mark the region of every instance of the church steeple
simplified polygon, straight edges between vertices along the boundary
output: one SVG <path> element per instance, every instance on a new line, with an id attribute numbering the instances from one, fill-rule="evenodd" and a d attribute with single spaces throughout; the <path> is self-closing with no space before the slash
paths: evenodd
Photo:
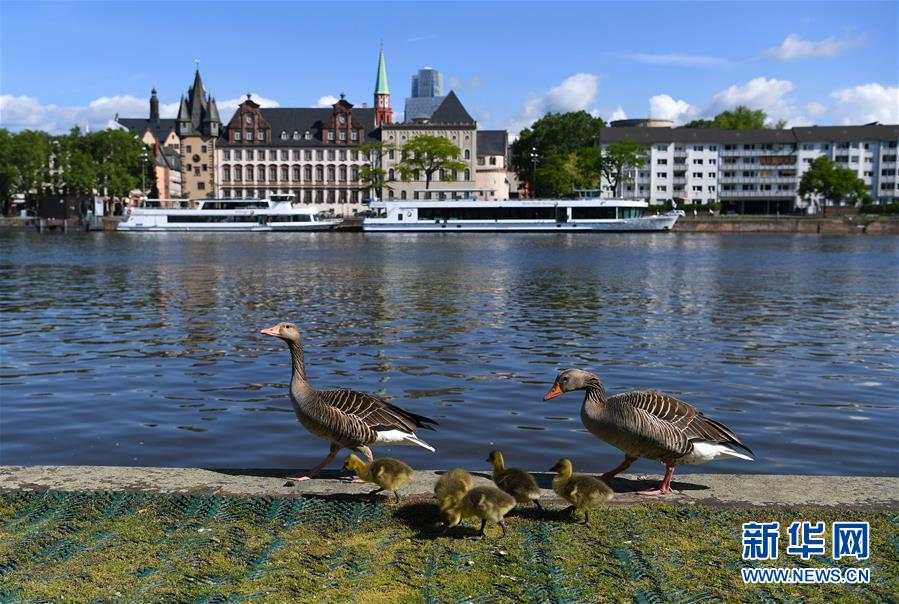
<path id="1" fill-rule="evenodd" d="M 151 90 L 150 107 L 150 112 L 149 119 L 152 121 L 159 121 L 159 103 L 155 86 Z"/>
<path id="2" fill-rule="evenodd" d="M 390 106 L 390 95 L 387 77 L 386 64 L 383 47 L 381 47 L 374 93 L 375 121 L 375 126 L 378 127 L 384 123 L 392 123 L 392 110 Z"/>

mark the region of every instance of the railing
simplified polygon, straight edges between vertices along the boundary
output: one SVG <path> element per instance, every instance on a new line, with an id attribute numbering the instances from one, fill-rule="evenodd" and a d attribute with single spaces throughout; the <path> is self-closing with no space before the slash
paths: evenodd
<path id="1" fill-rule="evenodd" d="M 757 149 L 747 150 L 743 149 L 737 150 L 731 150 L 721 149 L 720 154 L 723 156 L 778 156 L 791 155 L 796 153 L 796 149 Z"/>

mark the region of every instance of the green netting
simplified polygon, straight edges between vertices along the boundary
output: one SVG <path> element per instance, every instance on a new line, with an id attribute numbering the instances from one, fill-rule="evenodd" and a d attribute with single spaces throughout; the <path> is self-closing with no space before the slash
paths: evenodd
<path id="1" fill-rule="evenodd" d="M 0 602 L 299 602 L 586 602 L 689 603 L 711 601 L 783 602 L 806 601 L 857 602 L 891 602 L 899 590 L 899 516 L 890 512 L 849 512 L 831 509 L 727 509 L 657 504 L 631 508 L 613 507 L 591 513 L 591 527 L 583 527 L 555 510 L 516 509 L 507 519 L 509 535 L 501 540 L 499 527 L 488 526 L 488 540 L 478 541 L 463 538 L 475 534 L 471 527 L 446 533 L 438 526 L 439 512 L 429 499 L 407 500 L 398 506 L 348 498 L 286 498 L 68 492 L 13 492 L 0 494 Z M 854 586 L 743 586 L 738 569 L 755 564 L 740 559 L 739 533 L 742 522 L 778 519 L 783 527 L 795 519 L 825 521 L 863 519 L 871 521 L 872 557 L 863 565 L 872 568 L 871 584 Z M 795 566 L 849 566 L 858 561 L 789 558 L 780 563 Z"/>

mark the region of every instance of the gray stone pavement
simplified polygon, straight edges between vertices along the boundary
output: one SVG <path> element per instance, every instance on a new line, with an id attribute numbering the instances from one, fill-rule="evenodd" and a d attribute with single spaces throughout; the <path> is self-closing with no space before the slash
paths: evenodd
<path id="1" fill-rule="evenodd" d="M 309 496 L 337 497 L 364 494 L 377 487 L 369 484 L 350 483 L 345 473 L 325 471 L 320 478 L 304 481 L 287 481 L 285 470 L 265 469 L 213 469 L 89 466 L 0 466 L 0 492 L 24 490 L 79 491 L 136 491 L 141 492 L 286 497 Z M 662 476 L 645 474 L 624 474 L 614 480 L 612 486 L 616 492 L 615 504 L 630 505 L 661 500 L 670 503 L 736 506 L 789 506 L 796 505 L 899 510 L 899 477 L 700 474 L 676 473 L 672 485 L 674 492 L 662 497 L 639 496 L 634 491 L 657 485 Z M 412 480 L 399 491 L 401 496 L 428 496 L 440 472 L 424 470 L 416 472 Z M 552 474 L 534 473 L 548 502 L 557 499 L 551 490 Z M 472 471 L 477 483 L 489 484 L 489 470 Z"/>

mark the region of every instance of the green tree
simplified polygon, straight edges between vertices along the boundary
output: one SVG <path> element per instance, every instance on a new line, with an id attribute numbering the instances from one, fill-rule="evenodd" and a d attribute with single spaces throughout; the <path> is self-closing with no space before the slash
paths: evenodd
<path id="1" fill-rule="evenodd" d="M 439 136 L 422 135 L 411 140 L 402 147 L 402 159 L 397 165 L 397 169 L 403 181 L 410 181 L 420 173 L 425 174 L 426 189 L 428 189 L 434 174 L 442 170 L 449 175 L 466 169 L 467 164 L 457 159 L 460 154 L 460 149 L 447 139 Z"/>
<path id="2" fill-rule="evenodd" d="M 802 176 L 798 192 L 800 196 L 807 199 L 812 198 L 817 207 L 822 208 L 822 212 L 826 217 L 826 209 L 827 205 L 847 200 L 853 203 L 860 202 L 864 203 L 870 200 L 868 189 L 863 180 L 857 177 L 856 173 L 849 169 L 838 166 L 827 157 L 822 156 L 815 159 L 809 168 Z"/>
<path id="3" fill-rule="evenodd" d="M 4 129 L 0 129 L 0 214 L 5 215 L 10 214 L 12 195 L 14 191 L 14 172 L 12 164 L 12 137 L 8 130 Z"/>
<path id="4" fill-rule="evenodd" d="M 50 182 L 50 136 L 45 132 L 25 130 L 16 134 L 12 139 L 10 149 L 10 162 L 12 174 L 12 187 L 14 191 L 26 194 L 40 193 L 46 190 Z"/>
<path id="5" fill-rule="evenodd" d="M 97 188 L 103 190 L 107 195 L 125 196 L 140 186 L 142 165 L 140 161 L 141 150 L 145 147 L 141 140 L 128 131 L 108 129 L 87 135 L 87 142 L 91 157 L 97 164 Z M 150 161 L 146 162 L 143 169 L 153 169 L 153 153 L 149 152 Z"/>
<path id="6" fill-rule="evenodd" d="M 727 110 L 720 113 L 710 120 L 705 119 L 695 120 L 685 124 L 683 128 L 714 128 L 730 130 L 763 129 L 767 128 L 766 124 L 768 117 L 764 110 L 753 110 L 748 107 L 740 105 L 733 110 Z M 773 129 L 781 129 L 785 127 L 785 120 L 780 120 L 773 124 Z"/>
<path id="7" fill-rule="evenodd" d="M 571 193 L 570 183 L 576 188 L 590 188 L 591 184 L 598 182 L 599 161 L 598 144 L 600 130 L 605 124 L 601 118 L 595 117 L 584 111 L 563 113 L 548 113 L 520 132 L 518 139 L 511 146 L 511 160 L 513 168 L 522 181 L 531 182 L 536 173 L 536 183 L 531 184 L 536 196 L 560 197 Z M 556 179 L 543 166 L 564 166 L 577 171 Z M 590 148 L 594 148 L 595 165 L 589 161 Z M 536 165 L 533 159 L 535 154 L 537 158 Z"/>
<path id="8" fill-rule="evenodd" d="M 362 167 L 359 172 L 359 180 L 369 183 L 362 189 L 368 191 L 376 191 L 378 198 L 383 198 L 383 188 L 392 189 L 387 180 L 387 174 L 383 167 L 384 159 L 389 152 L 396 150 L 396 146 L 391 144 L 378 141 L 359 145 L 359 151 L 368 156 L 370 163 Z"/>
<path id="9" fill-rule="evenodd" d="M 72 128 L 68 134 L 56 138 L 57 144 L 55 150 L 57 156 L 56 161 L 61 168 L 61 172 L 53 175 L 60 180 L 59 187 L 65 194 L 84 195 L 90 195 L 97 187 L 97 163 L 91 155 L 91 151 L 88 139 L 83 135 L 77 126 Z"/>
<path id="10" fill-rule="evenodd" d="M 606 179 L 611 182 L 616 196 L 620 196 L 620 186 L 627 178 L 633 168 L 640 168 L 645 164 L 648 151 L 647 147 L 628 140 L 617 143 L 610 144 L 603 155 L 602 160 L 602 171 Z"/>

